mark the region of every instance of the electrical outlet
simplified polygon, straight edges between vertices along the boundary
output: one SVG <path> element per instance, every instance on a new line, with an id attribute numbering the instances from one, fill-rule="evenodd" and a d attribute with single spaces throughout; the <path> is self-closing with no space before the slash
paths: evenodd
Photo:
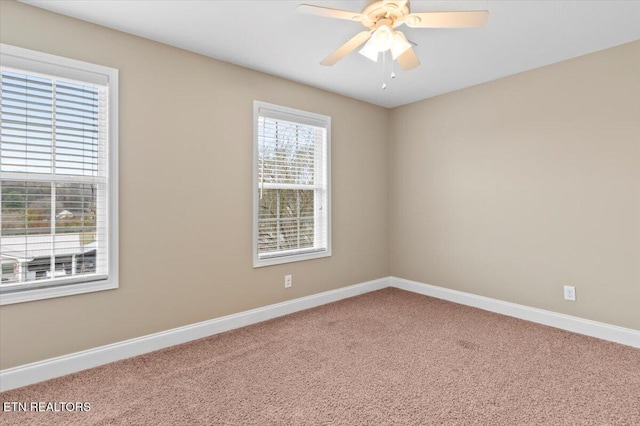
<path id="1" fill-rule="evenodd" d="M 292 285 L 292 275 L 285 275 L 284 287 L 286 288 L 290 288 Z"/>
<path id="2" fill-rule="evenodd" d="M 567 300 L 572 301 L 576 301 L 576 291 L 574 286 L 569 286 L 565 285 L 564 288 L 564 299 Z"/>

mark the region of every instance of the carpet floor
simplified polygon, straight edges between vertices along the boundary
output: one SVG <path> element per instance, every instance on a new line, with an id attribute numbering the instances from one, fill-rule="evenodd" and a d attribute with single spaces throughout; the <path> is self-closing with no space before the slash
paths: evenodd
<path id="1" fill-rule="evenodd" d="M 0 402 L 90 402 L 89 412 L 0 412 L 0 425 L 28 425 L 408 425 L 640 425 L 640 350 L 395 289 L 389 288 L 229 332 L 0 394 Z"/>

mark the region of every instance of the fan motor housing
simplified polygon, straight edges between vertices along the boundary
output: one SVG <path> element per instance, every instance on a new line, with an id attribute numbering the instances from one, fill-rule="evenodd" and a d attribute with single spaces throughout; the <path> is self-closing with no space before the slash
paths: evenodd
<path id="1" fill-rule="evenodd" d="M 409 13 L 409 9 L 408 2 L 397 2 L 389 1 L 385 2 L 381 1 L 375 1 L 367 6 L 362 13 L 367 16 L 367 19 L 362 22 L 366 27 L 373 29 L 379 26 L 378 23 L 382 20 L 389 20 L 393 23 L 398 20 L 403 20 Z"/>

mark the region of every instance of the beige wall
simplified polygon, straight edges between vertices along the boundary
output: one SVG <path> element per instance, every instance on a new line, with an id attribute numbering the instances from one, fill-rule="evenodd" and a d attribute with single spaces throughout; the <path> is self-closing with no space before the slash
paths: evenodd
<path id="1" fill-rule="evenodd" d="M 387 131 L 388 110 L 87 23 L 14 2 L 1 1 L 0 42 L 113 67 L 120 71 L 120 288 L 115 290 L 0 307 L 0 368 L 6 368 L 69 353 L 365 281 L 389 275 Z M 255 99 L 332 116 L 332 196 L 333 254 L 331 258 L 252 269 L 252 103 Z M 284 274 L 293 274 L 293 288 L 283 288 Z"/>
<path id="2" fill-rule="evenodd" d="M 390 241 L 391 275 L 640 330 L 640 41 L 621 46 L 392 110 L 390 120 Z M 563 301 L 562 285 L 576 285 L 578 302 Z"/>

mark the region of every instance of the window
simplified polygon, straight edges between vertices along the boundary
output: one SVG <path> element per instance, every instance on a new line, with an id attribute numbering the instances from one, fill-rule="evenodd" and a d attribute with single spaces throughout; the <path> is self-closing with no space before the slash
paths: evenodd
<path id="1" fill-rule="evenodd" d="M 330 206 L 330 117 L 254 101 L 254 267 L 312 259 L 331 255 Z"/>
<path id="2" fill-rule="evenodd" d="M 114 288 L 118 287 L 117 252 L 117 105 L 118 70 L 2 44 L 0 62 L 0 256 L 2 271 L 0 286 L 0 304 L 8 304 Z"/>

